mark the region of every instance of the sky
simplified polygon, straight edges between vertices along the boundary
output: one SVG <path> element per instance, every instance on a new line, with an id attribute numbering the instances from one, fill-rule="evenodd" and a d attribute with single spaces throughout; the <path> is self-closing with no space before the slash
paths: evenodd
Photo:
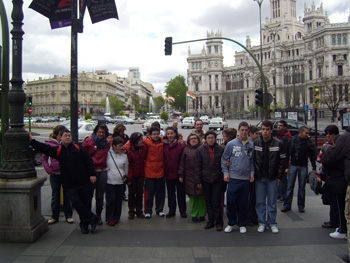
<path id="1" fill-rule="evenodd" d="M 172 36 L 174 42 L 203 38 L 207 37 L 207 31 L 221 31 L 223 37 L 231 38 L 245 45 L 245 40 L 247 35 L 251 36 L 253 46 L 259 44 L 259 5 L 252 0 L 179 0 L 175 1 L 153 0 L 115 0 L 120 20 L 111 19 L 92 24 L 87 11 L 84 20 L 84 32 L 78 35 L 78 71 L 91 72 L 97 70 L 106 70 L 121 77 L 127 77 L 128 67 L 139 67 L 141 78 L 144 82 L 152 83 L 156 91 L 163 91 L 167 82 L 180 74 L 187 79 L 187 60 L 189 47 L 192 54 L 200 54 L 205 42 L 174 45 L 172 56 L 164 56 L 164 37 Z M 47 78 L 57 75 L 66 75 L 70 73 L 70 52 L 71 48 L 70 27 L 51 30 L 48 19 L 35 11 L 28 8 L 32 0 L 24 0 L 23 8 L 24 16 L 23 56 L 22 77 L 24 81 L 36 80 L 40 77 Z M 350 11 L 350 6 L 344 0 L 323 0 L 323 7 L 332 23 L 347 22 Z M 234 52 L 241 49 L 232 42 L 224 42 L 224 66 L 230 66 L 234 65 Z M 313 1 L 318 8 L 322 0 L 297 0 L 297 16 L 303 17 L 304 11 L 304 2 L 309 9 Z M 270 0 L 264 0 L 262 4 L 262 23 L 266 17 L 270 17 L 269 9 Z M 5 6 L 11 32 L 12 26 L 11 21 L 12 1 L 5 0 Z M 10 72 L 13 65 L 10 59 Z M 10 47 L 12 43 L 10 34 Z"/>

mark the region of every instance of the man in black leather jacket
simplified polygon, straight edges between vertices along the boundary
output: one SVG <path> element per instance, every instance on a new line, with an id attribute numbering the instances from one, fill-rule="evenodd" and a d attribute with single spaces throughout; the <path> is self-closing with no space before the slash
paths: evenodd
<path id="1" fill-rule="evenodd" d="M 259 226 L 257 231 L 261 233 L 265 231 L 266 227 L 269 227 L 272 233 L 278 233 L 279 231 L 277 227 L 276 217 L 277 213 L 277 204 L 278 184 L 281 180 L 283 176 L 286 164 L 286 156 L 282 142 L 272 137 L 272 121 L 263 121 L 261 130 L 262 136 L 254 142 L 254 157 L 256 189 L 256 209 L 259 220 Z"/>

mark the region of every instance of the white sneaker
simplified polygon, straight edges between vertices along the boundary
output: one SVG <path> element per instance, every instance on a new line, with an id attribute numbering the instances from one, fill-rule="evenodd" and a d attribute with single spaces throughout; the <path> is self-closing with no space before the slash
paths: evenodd
<path id="1" fill-rule="evenodd" d="M 158 216 L 163 217 L 165 216 L 165 213 L 164 212 L 160 212 L 159 211 Z"/>
<path id="2" fill-rule="evenodd" d="M 257 232 L 262 233 L 264 232 L 266 227 L 263 225 L 259 225 L 258 230 L 257 228 Z"/>
<path id="3" fill-rule="evenodd" d="M 341 239 L 345 240 L 347 239 L 347 235 L 346 234 L 342 234 L 338 232 L 338 227 L 335 232 L 329 234 L 330 237 L 337 239 Z"/>
<path id="4" fill-rule="evenodd" d="M 247 231 L 246 227 L 244 226 L 243 226 L 239 228 L 241 234 L 245 234 Z"/>
<path id="5" fill-rule="evenodd" d="M 229 233 L 233 231 L 233 226 L 227 225 L 227 226 L 224 231 L 225 233 Z"/>
<path id="6" fill-rule="evenodd" d="M 70 224 L 74 223 L 74 219 L 72 218 L 68 218 L 67 217 L 66 222 Z"/>
<path id="7" fill-rule="evenodd" d="M 279 230 L 277 226 L 270 226 L 270 228 L 271 232 L 275 234 L 279 233 Z"/>
<path id="8" fill-rule="evenodd" d="M 152 216 L 148 213 L 146 213 L 144 217 L 147 219 L 150 219 L 151 217 Z"/>

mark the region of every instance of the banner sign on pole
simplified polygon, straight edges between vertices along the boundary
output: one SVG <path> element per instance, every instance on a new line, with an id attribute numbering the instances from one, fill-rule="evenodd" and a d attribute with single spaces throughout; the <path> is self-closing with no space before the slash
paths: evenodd
<path id="1" fill-rule="evenodd" d="M 115 0 L 106 0 L 102 1 L 101 0 L 97 1 L 91 1 L 88 5 L 88 9 L 91 19 L 92 23 L 96 23 L 105 20 L 112 18 L 115 18 L 119 20 L 119 19 L 115 2 Z"/>

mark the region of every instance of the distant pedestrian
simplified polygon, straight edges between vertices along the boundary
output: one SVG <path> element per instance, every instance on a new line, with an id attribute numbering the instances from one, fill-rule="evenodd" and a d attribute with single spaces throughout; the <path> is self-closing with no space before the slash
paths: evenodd
<path id="1" fill-rule="evenodd" d="M 253 142 L 257 139 L 259 138 L 260 132 L 259 134 L 259 129 L 255 126 L 250 126 L 249 129 L 249 134 L 248 132 L 249 139 Z"/>
<path id="2" fill-rule="evenodd" d="M 63 189 L 65 189 L 68 196 L 80 217 L 80 227 L 83 234 L 89 233 L 89 225 L 91 225 L 91 232 L 94 232 L 99 219 L 100 218 L 91 212 L 91 201 L 92 201 L 94 185 L 96 181 L 96 173 L 92 159 L 85 148 L 72 143 L 72 138 L 69 129 L 62 130 L 61 146 L 51 146 L 38 142 L 29 135 L 29 139 L 30 143 L 34 148 L 47 155 L 58 160 L 60 168 Z"/>
<path id="3" fill-rule="evenodd" d="M 109 149 L 107 157 L 107 164 L 108 170 L 107 174 L 106 197 L 106 220 L 110 226 L 113 226 L 119 222 L 120 220 L 122 209 L 122 204 L 124 192 L 124 187 L 125 181 L 128 175 L 128 160 L 127 155 L 123 153 L 124 140 L 120 136 L 113 138 L 112 147 Z"/>
<path id="4" fill-rule="evenodd" d="M 206 208 L 208 215 L 208 221 L 204 228 L 209 229 L 215 227 L 217 231 L 223 231 L 223 213 L 221 207 L 221 194 L 223 187 L 223 175 L 221 167 L 221 159 L 224 149 L 223 147 L 217 144 L 216 140 L 217 134 L 213 131 L 209 131 L 204 134 L 205 143 L 199 147 L 196 152 L 195 165 L 195 181 L 198 188 L 202 188 L 205 198 L 206 204 Z"/>
<path id="5" fill-rule="evenodd" d="M 98 124 L 94 129 L 93 134 L 88 138 L 84 141 L 83 145 L 86 149 L 90 155 L 93 160 L 96 172 L 97 172 L 97 178 L 95 194 L 96 204 L 96 213 L 99 217 L 99 221 L 98 224 L 102 226 L 103 222 L 101 216 L 104 204 L 104 195 L 106 190 L 107 176 L 107 165 L 106 161 L 108 152 L 111 145 L 107 139 L 109 132 L 108 127 L 104 124 Z"/>
<path id="6" fill-rule="evenodd" d="M 60 208 L 61 190 L 62 182 L 59 164 L 58 160 L 50 157 L 46 154 L 42 154 L 42 163 L 46 172 L 50 175 L 50 182 L 52 191 L 51 206 L 52 215 L 48 222 L 50 224 L 56 224 L 59 220 Z M 59 147 L 63 131 L 66 130 L 66 126 L 59 125 L 54 128 L 49 140 L 44 142 L 48 145 Z M 66 189 L 63 189 L 63 209 L 67 223 L 73 223 L 74 221 L 72 217 L 73 212 L 72 211 L 72 206 L 67 194 Z"/>
<path id="7" fill-rule="evenodd" d="M 187 139 L 187 147 L 183 151 L 180 164 L 179 171 L 179 180 L 184 183 L 186 194 L 189 195 L 190 201 L 190 212 L 193 222 L 204 221 L 206 213 L 206 205 L 204 196 L 201 188 L 198 188 L 195 182 L 195 162 L 196 152 L 197 148 L 201 145 L 198 135 L 191 133 Z"/>
<path id="8" fill-rule="evenodd" d="M 307 179 L 308 171 L 308 160 L 309 158 L 312 166 L 312 172 L 316 173 L 316 148 L 315 146 L 309 137 L 309 130 L 306 126 L 302 126 L 299 130 L 299 133 L 292 138 L 288 143 L 286 154 L 287 154 L 287 162 L 290 161 L 289 168 L 285 170 L 288 174 L 288 184 L 287 188 L 286 199 L 284 203 L 284 208 L 280 211 L 286 212 L 291 210 L 295 181 L 298 176 L 298 194 L 297 203 L 299 212 L 301 213 L 305 212 L 305 188 Z"/>
<path id="9" fill-rule="evenodd" d="M 120 123 L 118 123 L 113 130 L 113 137 L 117 137 L 118 136 L 122 138 L 124 142 L 124 144 L 129 140 L 129 136 L 125 133 L 126 129 L 125 125 L 124 125 Z"/>
<path id="10" fill-rule="evenodd" d="M 196 129 L 191 132 L 194 133 L 198 135 L 200 139 L 202 144 L 204 144 L 206 141 L 204 137 L 205 137 L 205 131 L 203 129 L 203 121 L 199 119 L 198 118 L 195 122 L 194 127 Z"/>
<path id="11" fill-rule="evenodd" d="M 282 142 L 272 137 L 273 125 L 271 121 L 263 121 L 261 131 L 262 137 L 254 141 L 254 159 L 255 171 L 256 193 L 256 209 L 259 220 L 259 226 L 257 230 L 260 233 L 264 232 L 267 226 L 269 227 L 272 233 L 277 234 L 279 231 L 276 220 L 277 212 L 277 202 L 278 184 L 282 179 L 286 164 L 285 165 L 286 157 Z"/>

